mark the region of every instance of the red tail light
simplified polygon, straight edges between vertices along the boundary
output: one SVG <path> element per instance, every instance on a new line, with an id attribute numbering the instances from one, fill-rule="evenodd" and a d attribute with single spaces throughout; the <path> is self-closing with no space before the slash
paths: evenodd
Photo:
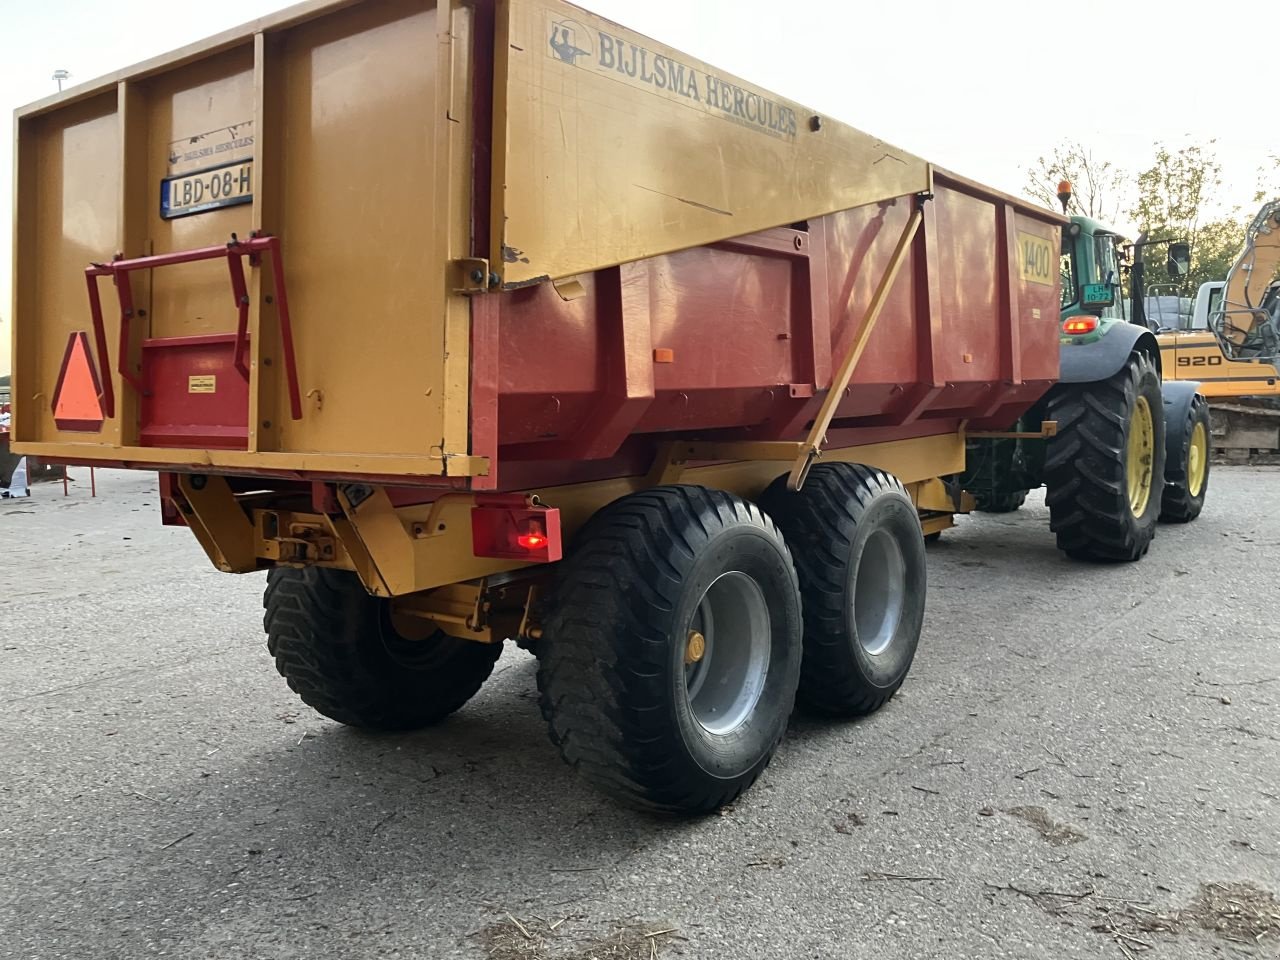
<path id="1" fill-rule="evenodd" d="M 475 556 L 536 562 L 553 562 L 561 559 L 562 551 L 559 513 L 557 509 L 531 503 L 524 498 L 498 495 L 481 501 L 472 509 L 473 552 Z"/>
<path id="2" fill-rule="evenodd" d="M 524 532 L 519 533 L 516 537 L 516 541 L 519 546 L 530 551 L 538 551 L 549 542 L 542 523 L 538 520 L 527 520 L 522 525 Z"/>
<path id="3" fill-rule="evenodd" d="M 1086 315 L 1068 318 L 1063 324 L 1063 332 L 1067 334 L 1077 335 L 1091 333 L 1097 329 L 1099 320 L 1095 317 Z"/>

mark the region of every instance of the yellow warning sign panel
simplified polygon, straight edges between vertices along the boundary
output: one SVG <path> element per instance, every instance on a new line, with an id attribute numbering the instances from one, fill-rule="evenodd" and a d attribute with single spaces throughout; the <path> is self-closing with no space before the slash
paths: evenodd
<path id="1" fill-rule="evenodd" d="M 53 415 L 56 426 L 63 431 L 96 432 L 103 426 L 104 416 L 101 399 L 102 389 L 91 357 L 88 338 L 85 332 L 76 331 L 69 336 L 53 398 Z"/>
<path id="2" fill-rule="evenodd" d="M 192 394 L 198 394 L 203 393 L 210 394 L 216 392 L 216 375 L 193 375 L 188 377 L 188 392 Z"/>

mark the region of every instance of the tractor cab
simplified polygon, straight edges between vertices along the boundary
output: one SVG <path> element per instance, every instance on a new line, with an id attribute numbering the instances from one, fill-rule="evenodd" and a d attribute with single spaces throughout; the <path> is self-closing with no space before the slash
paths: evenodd
<path id="1" fill-rule="evenodd" d="M 1148 247 L 1167 246 L 1166 271 L 1173 281 L 1189 273 L 1189 244 L 1169 238 L 1151 239 L 1144 233 L 1131 243 L 1118 231 L 1091 217 L 1075 215 L 1063 230 L 1061 261 L 1062 295 L 1061 302 L 1062 344 L 1092 342 L 1105 334 L 1108 327 L 1116 322 L 1130 322 L 1151 329 L 1178 327 L 1183 302 L 1174 283 L 1163 289 L 1146 285 L 1144 255 Z M 1061 181 L 1057 195 L 1066 213 L 1072 194 L 1070 182 Z M 1129 296 L 1125 298 L 1122 286 L 1127 277 Z"/>
<path id="2" fill-rule="evenodd" d="M 1064 322 L 1072 317 L 1091 316 L 1097 319 L 1124 320 L 1125 316 L 1121 303 L 1121 268 L 1125 265 L 1123 260 L 1124 238 L 1093 218 L 1075 216 L 1063 231 L 1061 261 L 1062 290 L 1061 303 L 1061 317 Z"/>

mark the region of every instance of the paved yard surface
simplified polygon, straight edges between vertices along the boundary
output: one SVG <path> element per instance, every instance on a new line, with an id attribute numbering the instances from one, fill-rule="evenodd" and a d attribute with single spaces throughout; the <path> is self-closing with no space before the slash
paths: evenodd
<path id="1" fill-rule="evenodd" d="M 260 624 L 261 576 L 231 577 L 212 572 L 187 532 L 159 527 L 154 481 L 145 475 L 100 474 L 96 501 L 82 469 L 69 499 L 45 485 L 33 500 L 0 502 L 0 957 L 13 958 L 574 958 L 855 958 L 1280 957 L 1280 945 L 1280 470 L 1238 468 L 1215 471 L 1208 510 L 1192 526 L 1163 528 L 1145 562 L 1112 568 L 1075 565 L 1056 554 L 1040 497 L 1012 516 L 975 516 L 930 548 L 930 609 L 916 666 L 901 695 L 876 717 L 853 724 L 798 720 L 764 779 L 731 811 L 699 822 L 665 822 L 617 808 L 578 783 L 555 755 L 536 711 L 532 658 L 512 649 L 480 696 L 449 721 L 428 733 L 375 739 L 326 722 L 292 697 L 266 655 Z"/>

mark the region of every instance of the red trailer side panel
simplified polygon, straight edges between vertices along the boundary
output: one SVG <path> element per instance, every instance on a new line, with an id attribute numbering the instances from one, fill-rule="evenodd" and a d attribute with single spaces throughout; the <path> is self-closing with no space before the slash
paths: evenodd
<path id="1" fill-rule="evenodd" d="M 798 439 L 831 383 L 832 371 L 848 349 L 916 200 L 901 198 L 720 244 L 665 255 L 580 277 L 578 285 L 547 285 L 498 295 L 498 429 L 500 462 L 607 459 L 616 456 L 628 439 L 674 433 L 732 439 Z M 1020 238 L 1031 238 L 1033 254 L 1056 248 L 1060 221 L 1055 215 L 945 173 L 937 175 L 934 198 L 924 201 L 925 219 L 835 418 L 844 442 L 858 442 L 858 429 L 906 427 L 918 420 L 937 421 L 935 432 L 951 431 L 958 420 L 1010 423 L 1041 396 L 1058 376 L 1058 277 L 1028 273 Z"/>

